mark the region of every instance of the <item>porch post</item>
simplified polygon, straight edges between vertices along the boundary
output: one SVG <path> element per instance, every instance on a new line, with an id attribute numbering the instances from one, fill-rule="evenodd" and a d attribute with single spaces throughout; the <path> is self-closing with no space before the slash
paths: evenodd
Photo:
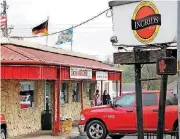
<path id="1" fill-rule="evenodd" d="M 122 73 L 120 73 L 120 81 L 119 79 L 120 83 L 120 87 L 119 92 L 120 90 L 119 95 L 120 97 L 122 94 Z"/>
<path id="2" fill-rule="evenodd" d="M 58 79 L 57 84 L 58 82 L 57 88 L 57 92 L 58 90 L 57 95 L 57 127 L 56 125 L 57 132 L 60 132 L 60 98 L 61 84 L 61 67 L 60 65 L 58 72 L 57 77 L 58 75 Z"/>
<path id="3" fill-rule="evenodd" d="M 101 94 L 102 104 L 103 106 L 103 81 L 101 79 Z"/>
<path id="4" fill-rule="evenodd" d="M 52 130 L 52 135 L 55 136 L 56 134 L 56 102 L 55 104 L 56 100 L 56 94 L 55 96 L 56 92 L 56 81 L 54 81 L 53 84 L 53 117 Z"/>
<path id="5" fill-rule="evenodd" d="M 83 88 L 84 90 L 83 85 L 83 80 L 81 80 L 81 110 L 85 109 L 84 108 L 84 101 L 83 98 L 84 100 L 83 93 Z"/>
<path id="6" fill-rule="evenodd" d="M 53 87 L 53 126 L 52 131 L 54 136 L 56 136 L 60 131 L 60 96 L 59 98 L 60 94 L 60 85 L 61 81 L 60 74 L 60 67 L 57 72 L 57 81 L 54 82 Z"/>
<path id="7" fill-rule="evenodd" d="M 116 81 L 116 99 L 118 96 L 118 81 Z"/>

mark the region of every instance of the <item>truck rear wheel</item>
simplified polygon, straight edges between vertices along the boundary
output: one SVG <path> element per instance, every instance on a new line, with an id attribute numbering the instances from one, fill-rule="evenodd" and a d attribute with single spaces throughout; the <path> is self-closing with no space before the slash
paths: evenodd
<path id="1" fill-rule="evenodd" d="M 94 120 L 89 123 L 88 124 L 86 130 L 87 135 L 89 139 L 105 139 L 107 136 L 107 130 L 105 124 L 98 120 Z"/>

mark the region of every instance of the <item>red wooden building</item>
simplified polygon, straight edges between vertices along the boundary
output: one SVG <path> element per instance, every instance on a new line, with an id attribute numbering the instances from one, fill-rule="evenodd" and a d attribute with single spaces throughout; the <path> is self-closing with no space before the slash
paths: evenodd
<path id="1" fill-rule="evenodd" d="M 42 111 L 46 108 L 45 104 L 47 96 L 42 95 L 49 89 L 51 97 L 50 107 L 52 108 L 53 117 L 52 130 L 54 135 L 60 131 L 60 112 L 63 114 L 61 111 L 60 96 L 60 90 L 62 93 L 63 88 L 67 85 L 67 89 L 63 92 L 71 92 L 73 85 L 79 89 L 80 95 L 79 101 L 81 109 L 85 108 L 86 99 L 83 98 L 86 88 L 85 84 L 91 82 L 96 83 L 97 77 L 99 81 L 103 75 L 102 80 L 120 81 L 120 91 L 121 89 L 121 72 L 89 56 L 78 53 L 63 50 L 58 48 L 54 48 L 46 46 L 40 45 L 18 40 L 4 40 L 1 44 L 1 94 L 2 98 L 1 102 L 1 113 L 4 113 L 6 117 L 8 126 L 9 128 L 10 136 L 16 136 L 30 133 L 39 129 L 41 125 L 40 120 L 40 116 Z M 23 97 L 24 95 L 27 99 L 27 96 L 33 97 L 34 101 L 30 102 L 32 108 L 28 108 L 22 109 L 22 106 L 29 103 Z M 46 86 L 49 84 L 44 85 L 44 81 L 50 83 L 50 87 Z M 34 121 L 34 128 L 29 122 L 30 121 Z M 21 129 L 24 129 L 25 133 L 19 133 Z M 19 119 L 23 123 L 16 123 Z M 67 98 L 67 102 L 69 100 L 70 94 Z M 71 84 L 70 89 L 68 87 L 69 83 Z M 27 122 L 30 127 L 23 125 L 26 124 L 27 126 Z M 96 75 L 99 73 L 104 73 L 100 75 Z M 71 104 L 75 104 L 75 102 L 71 102 Z M 63 109 L 67 109 L 65 105 Z M 74 85 L 73 82 L 78 82 Z M 28 95 L 26 94 L 28 91 Z"/>

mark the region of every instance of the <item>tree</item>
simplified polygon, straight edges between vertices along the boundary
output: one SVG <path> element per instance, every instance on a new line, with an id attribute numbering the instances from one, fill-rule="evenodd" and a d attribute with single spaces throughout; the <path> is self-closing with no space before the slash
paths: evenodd
<path id="1" fill-rule="evenodd" d="M 154 64 L 145 64 L 142 69 L 141 72 L 142 70 L 142 79 L 148 79 L 157 78 L 161 78 L 159 77 L 161 76 L 157 75 L 156 70 L 156 65 Z M 160 80 L 151 80 L 147 81 L 143 81 L 142 84 L 143 88 L 147 90 L 159 90 L 160 88 Z"/>
<path id="2" fill-rule="evenodd" d="M 123 83 L 130 83 L 135 82 L 135 76 L 134 69 L 134 65 L 119 65 L 115 67 L 118 68 L 116 69 L 122 70 L 122 79 Z M 161 76 L 157 75 L 156 68 L 156 64 L 144 64 L 143 66 L 142 64 L 141 74 L 141 78 L 144 79 L 161 78 L 159 77 Z M 160 88 L 160 81 L 162 80 L 158 79 L 160 80 L 152 80 L 146 81 L 142 81 L 142 89 L 147 90 L 159 90 Z M 175 81 L 176 81 L 177 77 L 178 76 L 168 76 L 168 83 Z"/>
<path id="3" fill-rule="evenodd" d="M 112 61 L 112 56 L 108 55 L 107 55 L 104 62 L 102 63 L 104 63 L 113 67 L 114 67 L 113 60 Z"/>

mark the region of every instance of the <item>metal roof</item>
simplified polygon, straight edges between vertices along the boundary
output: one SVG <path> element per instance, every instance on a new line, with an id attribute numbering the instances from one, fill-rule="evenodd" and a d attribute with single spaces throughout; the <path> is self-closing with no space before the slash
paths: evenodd
<path id="1" fill-rule="evenodd" d="M 8 61 L 10 63 L 14 61 L 28 61 L 43 62 L 47 64 L 51 64 L 69 66 L 84 67 L 88 68 L 105 70 L 112 71 L 120 71 L 103 63 L 102 62 L 80 57 L 73 56 L 62 54 L 51 52 L 49 52 L 33 48 L 27 47 L 21 47 L 17 45 L 9 44 L 1 44 L 1 62 L 6 62 Z"/>
<path id="2" fill-rule="evenodd" d="M 54 47 L 43 45 L 36 43 L 28 42 L 23 40 L 19 40 L 10 38 L 6 39 L 8 38 L 1 38 L 0 41 L 0 45 L 7 44 L 17 45 L 18 46 L 30 48 L 44 51 L 58 53 L 58 54 L 62 54 L 72 56 L 84 58 L 95 60 L 95 57 L 90 55 L 85 54 L 77 52 L 70 51 L 64 50 L 60 48 Z"/>

